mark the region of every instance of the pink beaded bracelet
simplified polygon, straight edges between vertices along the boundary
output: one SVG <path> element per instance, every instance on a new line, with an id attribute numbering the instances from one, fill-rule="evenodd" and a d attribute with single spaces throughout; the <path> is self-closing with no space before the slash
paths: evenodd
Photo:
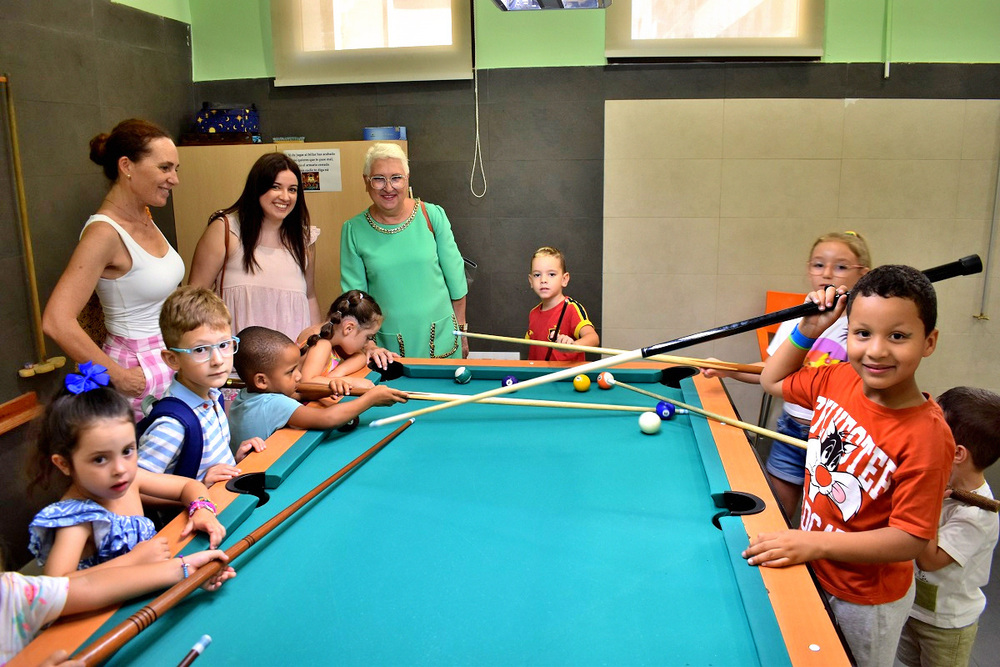
<path id="1" fill-rule="evenodd" d="M 217 514 L 216 506 L 210 501 L 204 498 L 199 498 L 189 504 L 189 517 L 193 515 L 198 509 L 206 509 L 214 515 Z"/>

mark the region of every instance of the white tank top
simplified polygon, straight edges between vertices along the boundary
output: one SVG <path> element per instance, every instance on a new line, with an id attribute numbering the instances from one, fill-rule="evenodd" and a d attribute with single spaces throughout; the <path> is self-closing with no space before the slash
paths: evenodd
<path id="1" fill-rule="evenodd" d="M 159 317 L 163 302 L 181 282 L 184 276 L 184 264 L 178 253 L 168 244 L 168 252 L 162 257 L 157 257 L 144 250 L 118 223 L 106 216 L 97 214 L 90 217 L 84 226 L 84 230 L 95 221 L 106 222 L 117 231 L 131 257 L 132 263 L 131 269 L 124 275 L 116 279 L 99 279 L 96 289 L 105 315 L 105 326 L 111 334 L 134 339 L 148 338 L 160 333 Z"/>

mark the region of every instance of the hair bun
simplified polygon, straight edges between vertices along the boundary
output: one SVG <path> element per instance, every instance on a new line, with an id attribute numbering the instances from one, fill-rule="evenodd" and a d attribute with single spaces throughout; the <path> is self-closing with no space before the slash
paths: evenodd
<path id="1" fill-rule="evenodd" d="M 92 138 L 90 141 L 90 160 L 98 165 L 103 166 L 107 142 L 110 135 L 107 133 L 100 133 Z"/>

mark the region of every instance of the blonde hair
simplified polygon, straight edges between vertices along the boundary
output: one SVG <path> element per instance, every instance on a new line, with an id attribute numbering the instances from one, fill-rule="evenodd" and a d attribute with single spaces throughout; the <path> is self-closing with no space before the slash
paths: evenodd
<path id="1" fill-rule="evenodd" d="M 559 249 L 548 246 L 544 246 L 537 249 L 533 254 L 531 258 L 532 262 L 536 257 L 553 257 L 559 260 L 563 273 L 567 272 L 565 257 L 563 253 Z M 530 270 L 530 262 L 529 264 L 529 272 Z"/>
<path id="2" fill-rule="evenodd" d="M 164 302 L 159 319 L 160 330 L 167 348 L 178 346 L 183 335 L 202 326 L 220 329 L 231 327 L 232 318 L 224 302 L 211 290 L 190 285 L 177 288 Z"/>
<path id="3" fill-rule="evenodd" d="M 387 159 L 396 159 L 401 161 L 403 168 L 404 175 L 409 175 L 409 168 L 407 156 L 399 145 L 390 143 L 376 143 L 369 148 L 365 156 L 363 176 L 370 176 L 373 163 L 378 160 Z"/>
<path id="4" fill-rule="evenodd" d="M 819 243 L 830 242 L 836 242 L 841 243 L 847 246 L 855 256 L 860 264 L 870 269 L 872 268 L 871 254 L 866 240 L 859 233 L 852 231 L 844 232 L 830 232 L 819 237 L 813 244 L 810 250 L 810 255 Z"/>

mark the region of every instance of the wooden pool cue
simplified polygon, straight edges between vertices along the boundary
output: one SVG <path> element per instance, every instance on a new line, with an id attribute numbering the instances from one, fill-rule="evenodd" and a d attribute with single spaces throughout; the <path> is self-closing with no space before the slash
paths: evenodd
<path id="1" fill-rule="evenodd" d="M 1000 512 L 1000 500 L 992 499 L 981 496 L 970 491 L 955 489 L 951 489 L 950 497 L 960 502 L 991 512 Z"/>
<path id="2" fill-rule="evenodd" d="M 821 312 L 816 303 L 809 302 L 800 305 L 766 314 L 738 322 L 725 325 L 647 347 L 630 351 L 600 360 L 558 370 L 552 373 L 452 401 L 370 422 L 370 427 L 379 427 L 441 410 L 448 409 L 487 398 L 510 393 L 564 379 L 579 374 L 602 370 L 621 364 L 696 344 L 710 341 L 788 320 L 815 314 Z M 969 255 L 953 262 L 926 270 L 925 275 L 933 282 L 961 275 L 967 275 L 982 272 L 982 262 L 978 255 Z M 836 296 L 838 300 L 848 296 L 846 294 Z"/>
<path id="3" fill-rule="evenodd" d="M 611 384 L 616 384 L 641 394 L 667 402 L 712 419 L 749 431 L 805 449 L 808 446 L 806 442 L 751 424 L 712 413 L 684 403 L 660 396 L 640 388 L 616 380 Z M 968 491 L 952 489 L 950 497 L 960 502 L 992 512 L 1000 512 L 1000 500 L 990 499 Z"/>
<path id="4" fill-rule="evenodd" d="M 489 340 L 528 346 L 536 346 L 569 351 L 607 355 L 622 354 L 624 350 L 612 348 L 565 344 L 496 335 L 469 332 L 455 331 L 455 335 L 478 339 Z M 715 360 L 667 355 L 652 355 L 645 360 L 736 372 L 745 372 L 759 375 L 762 370 L 762 366 L 751 364 L 744 364 Z"/>
<path id="5" fill-rule="evenodd" d="M 368 461 L 414 422 L 410 420 L 396 429 L 326 480 L 228 549 L 224 552 L 229 556 L 229 563 L 215 560 L 199 568 L 189 577 L 176 584 L 95 641 L 74 657 L 89 666 L 102 663 L 127 643 L 223 568 L 231 564 L 234 560 L 325 490 Z"/>
<path id="6" fill-rule="evenodd" d="M 616 379 L 611 384 L 616 385 L 660 401 L 666 402 L 678 407 L 685 409 L 713 420 L 783 442 L 802 449 L 807 449 L 807 442 L 769 429 L 711 412 L 649 391 L 620 381 Z"/>
<path id="7" fill-rule="evenodd" d="M 42 324 L 42 312 L 38 295 L 37 278 L 28 215 L 28 211 L 20 153 L 14 105 L 9 76 L 0 74 L 0 88 L 5 92 L 8 131 L 20 226 L 20 231 L 24 252 L 24 260 L 31 310 L 35 352 L 37 361 L 26 365 L 17 372 L 22 377 L 31 377 L 35 375 L 50 372 L 63 366 L 67 360 L 62 356 L 47 358 L 45 339 Z"/>
<path id="8" fill-rule="evenodd" d="M 499 398 L 488 398 L 478 402 L 490 404 L 567 409 L 574 409 L 604 411 L 633 412 L 654 412 L 650 407 L 608 404 L 586 403 L 537 399 Z M 408 397 L 412 400 L 437 401 L 451 401 L 463 396 L 459 394 L 424 392 L 407 392 Z"/>

